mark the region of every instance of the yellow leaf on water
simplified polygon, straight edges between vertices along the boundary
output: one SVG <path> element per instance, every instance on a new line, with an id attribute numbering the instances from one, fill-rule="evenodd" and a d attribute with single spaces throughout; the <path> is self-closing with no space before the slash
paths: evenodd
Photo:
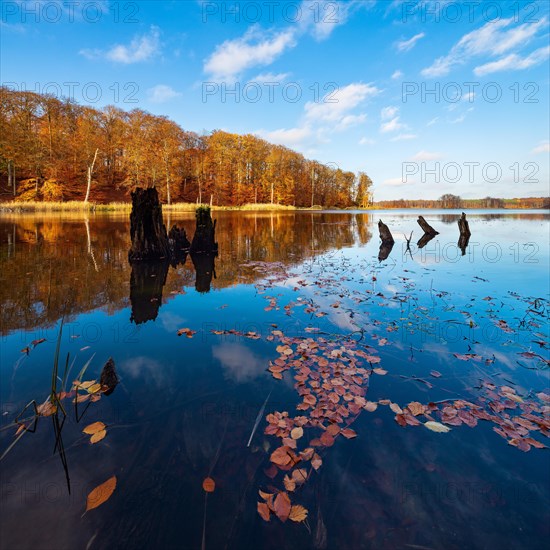
<path id="1" fill-rule="evenodd" d="M 84 434 L 92 435 L 100 431 L 105 430 L 106 425 L 102 422 L 96 422 L 87 426 L 82 430 Z"/>
<path id="2" fill-rule="evenodd" d="M 289 519 L 295 522 L 304 522 L 307 517 L 308 513 L 307 509 L 300 505 L 293 505 L 290 510 Z"/>
<path id="3" fill-rule="evenodd" d="M 429 421 L 424 423 L 424 426 L 432 431 L 440 433 L 445 433 L 450 431 L 452 429 L 447 426 L 438 422 L 434 421 Z"/>
<path id="4" fill-rule="evenodd" d="M 91 436 L 90 441 L 93 445 L 94 444 L 102 440 L 106 435 L 106 430 L 101 430 Z"/>
<path id="5" fill-rule="evenodd" d="M 92 394 L 96 393 L 101 390 L 101 384 L 97 383 L 95 383 L 87 388 L 88 393 L 91 394 Z"/>
<path id="6" fill-rule="evenodd" d="M 92 490 L 87 497 L 86 512 L 93 509 L 98 507 L 109 499 L 113 493 L 116 487 L 117 481 L 116 475 L 112 477 Z"/>

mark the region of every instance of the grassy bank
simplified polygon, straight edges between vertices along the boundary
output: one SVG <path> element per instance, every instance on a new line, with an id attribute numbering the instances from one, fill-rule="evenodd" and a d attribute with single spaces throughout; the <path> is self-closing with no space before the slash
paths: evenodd
<path id="1" fill-rule="evenodd" d="M 116 203 L 99 204 L 81 201 L 53 202 L 35 202 L 31 201 L 25 202 L 11 201 L 9 202 L 0 203 L 0 212 L 17 213 L 44 213 L 67 212 L 85 213 L 94 212 L 130 212 L 132 207 L 131 203 L 116 202 Z M 295 206 L 287 206 L 275 204 L 248 204 L 241 206 L 212 206 L 213 211 L 231 210 L 242 211 L 287 211 L 296 210 Z M 170 205 L 163 203 L 163 211 L 168 212 L 194 212 L 198 205 L 194 203 L 175 203 Z"/>

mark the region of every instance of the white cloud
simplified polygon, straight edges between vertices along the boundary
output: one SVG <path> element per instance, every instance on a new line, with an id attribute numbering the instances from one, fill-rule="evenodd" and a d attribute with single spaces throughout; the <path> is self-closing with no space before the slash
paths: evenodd
<path id="1" fill-rule="evenodd" d="M 542 142 L 531 151 L 532 153 L 537 154 L 546 153 L 550 153 L 550 143 L 549 141 L 545 141 L 543 142 Z"/>
<path id="2" fill-rule="evenodd" d="M 371 145 L 375 144 L 375 140 L 366 137 L 362 137 L 359 141 L 358 144 L 363 146 L 364 145 Z"/>
<path id="3" fill-rule="evenodd" d="M 415 161 L 426 161 L 437 160 L 442 158 L 442 154 L 437 152 L 430 152 L 423 150 L 420 151 L 410 158 L 410 160 Z"/>
<path id="4" fill-rule="evenodd" d="M 164 103 L 182 95 L 182 94 L 176 91 L 172 88 L 170 86 L 159 84 L 147 90 L 147 97 L 150 102 L 159 104 Z"/>
<path id="5" fill-rule="evenodd" d="M 214 52 L 205 62 L 204 71 L 216 80 L 233 80 L 242 72 L 253 67 L 269 65 L 287 50 L 293 48 L 296 44 L 295 31 L 290 28 L 267 36 L 258 26 L 253 26 L 240 38 L 228 40 L 217 46 Z"/>
<path id="6" fill-rule="evenodd" d="M 281 83 L 287 79 L 290 75 L 290 73 L 276 73 L 278 74 L 270 73 L 261 73 L 252 78 L 249 82 L 264 83 Z"/>
<path id="7" fill-rule="evenodd" d="M 439 119 L 439 117 L 435 117 L 429 121 L 426 125 L 429 126 L 431 126 L 435 124 Z"/>
<path id="8" fill-rule="evenodd" d="M 391 119 L 396 116 L 399 110 L 399 108 L 395 106 L 389 106 L 382 108 L 380 114 L 382 120 L 386 120 Z"/>
<path id="9" fill-rule="evenodd" d="M 416 182 L 411 180 L 405 181 L 404 182 L 402 177 L 398 177 L 400 178 L 395 178 L 387 179 L 383 181 L 383 185 L 390 186 L 399 186 L 410 185 Z"/>
<path id="10" fill-rule="evenodd" d="M 158 27 L 152 26 L 148 34 L 134 37 L 131 41 L 129 45 L 118 44 L 105 51 L 98 49 L 82 49 L 79 53 L 89 59 L 106 59 L 116 63 L 131 64 L 149 60 L 159 53 L 160 49 L 160 32 Z"/>
<path id="11" fill-rule="evenodd" d="M 403 72 L 400 70 L 396 70 L 391 76 L 392 79 L 395 80 L 399 79 L 403 76 Z"/>
<path id="12" fill-rule="evenodd" d="M 550 55 L 550 46 L 545 46 L 534 51 L 526 57 L 513 53 L 496 61 L 491 62 L 475 67 L 474 72 L 477 76 L 482 76 L 500 71 L 511 70 L 523 70 L 542 63 L 547 60 Z"/>
<path id="13" fill-rule="evenodd" d="M 452 124 L 462 123 L 465 119 L 465 115 L 463 114 L 450 121 L 451 125 Z"/>
<path id="14" fill-rule="evenodd" d="M 381 90 L 369 84 L 353 83 L 326 94 L 319 102 L 308 101 L 304 108 L 306 119 L 312 121 L 338 122 L 347 117 L 349 121 L 350 112 L 362 104 L 365 100 L 378 94 Z M 364 115 L 354 115 L 353 122 L 362 122 Z"/>
<path id="15" fill-rule="evenodd" d="M 380 127 L 380 132 L 387 133 L 397 131 L 405 128 L 405 125 L 399 122 L 399 116 L 397 116 L 387 122 L 383 122 Z"/>
<path id="16" fill-rule="evenodd" d="M 258 130 L 256 134 L 269 141 L 276 144 L 284 145 L 289 147 L 302 145 L 307 139 L 313 137 L 313 132 L 311 128 L 307 126 L 299 127 L 285 129 L 283 128 L 272 131 Z"/>
<path id="17" fill-rule="evenodd" d="M 464 35 L 451 49 L 448 54 L 435 60 L 431 66 L 422 70 L 422 75 L 426 77 L 435 77 L 447 75 L 455 65 L 463 64 L 474 56 L 485 55 L 499 56 L 517 47 L 523 47 L 542 29 L 546 29 L 548 19 L 544 18 L 536 22 L 510 27 L 513 22 L 513 18 L 492 21 L 473 31 Z"/>
<path id="18" fill-rule="evenodd" d="M 396 42 L 395 47 L 400 51 L 405 52 L 411 50 L 416 44 L 419 40 L 425 37 L 425 33 L 422 32 L 415 35 L 409 39 Z"/>
<path id="19" fill-rule="evenodd" d="M 413 134 L 399 134 L 399 135 L 391 139 L 390 141 L 394 142 L 410 140 L 417 139 L 419 135 Z"/>
<path id="20" fill-rule="evenodd" d="M 234 382 L 241 383 L 247 382 L 264 375 L 265 371 L 265 362 L 263 358 L 255 354 L 248 348 L 242 344 L 230 343 L 223 343 L 212 348 L 213 357 L 220 361 L 225 372 L 225 377 L 234 381 Z"/>

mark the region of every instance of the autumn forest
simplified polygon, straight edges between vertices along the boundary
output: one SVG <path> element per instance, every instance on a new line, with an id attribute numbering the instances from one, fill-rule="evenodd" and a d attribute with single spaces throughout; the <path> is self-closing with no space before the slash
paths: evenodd
<path id="1" fill-rule="evenodd" d="M 184 129 L 166 117 L 153 115 L 138 109 L 127 112 L 113 106 L 97 109 L 33 92 L 15 92 L 2 87 L 0 91 L 0 179 L 3 199 L 23 201 L 91 201 L 101 203 L 128 200 L 130 191 L 136 187 L 156 187 L 162 201 L 169 204 L 175 202 L 208 203 L 227 206 L 264 203 L 301 207 L 321 206 L 342 208 L 369 204 L 371 180 L 365 173 L 356 174 L 306 158 L 301 154 L 281 145 L 274 145 L 254 135 L 239 135 L 218 130 L 202 135 Z"/>

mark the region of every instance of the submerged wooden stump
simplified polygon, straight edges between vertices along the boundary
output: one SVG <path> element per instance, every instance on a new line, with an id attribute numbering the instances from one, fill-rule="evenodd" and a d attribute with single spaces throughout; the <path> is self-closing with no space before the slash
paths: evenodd
<path id="1" fill-rule="evenodd" d="M 167 259 L 170 253 L 168 237 L 162 215 L 162 209 L 156 188 L 137 188 L 132 194 L 132 211 L 130 217 L 130 231 L 132 243 L 128 256 L 130 261 L 141 260 L 154 260 Z"/>
<path id="2" fill-rule="evenodd" d="M 170 262 L 173 267 L 175 267 L 180 263 L 184 264 L 190 247 L 190 243 L 187 237 L 185 229 L 173 225 L 168 234 L 168 238 L 170 253 Z"/>
<path id="3" fill-rule="evenodd" d="M 383 244 L 389 245 L 389 244 L 393 245 L 394 244 L 394 240 L 392 235 L 387 225 L 385 224 L 380 220 L 379 220 L 378 224 L 380 237 L 382 241 Z"/>
<path id="4" fill-rule="evenodd" d="M 426 234 L 435 236 L 436 235 L 440 233 L 434 229 L 431 225 L 427 223 L 423 216 L 419 216 L 417 221 L 420 226 L 424 232 Z"/>
<path id="5" fill-rule="evenodd" d="M 461 237 L 462 236 L 466 236 L 470 237 L 471 235 L 468 222 L 466 218 L 466 215 L 463 211 L 462 214 L 459 220 L 458 219 L 458 224 Z"/>
<path id="6" fill-rule="evenodd" d="M 202 206 L 196 209 L 196 228 L 190 249 L 191 254 L 202 253 L 217 253 L 218 245 L 215 239 L 215 235 L 216 221 L 212 221 L 210 209 L 208 206 Z"/>
<path id="7" fill-rule="evenodd" d="M 191 253 L 191 259 L 196 271 L 195 289 L 200 293 L 205 293 L 210 291 L 212 278 L 216 279 L 215 262 L 216 253 Z"/>

